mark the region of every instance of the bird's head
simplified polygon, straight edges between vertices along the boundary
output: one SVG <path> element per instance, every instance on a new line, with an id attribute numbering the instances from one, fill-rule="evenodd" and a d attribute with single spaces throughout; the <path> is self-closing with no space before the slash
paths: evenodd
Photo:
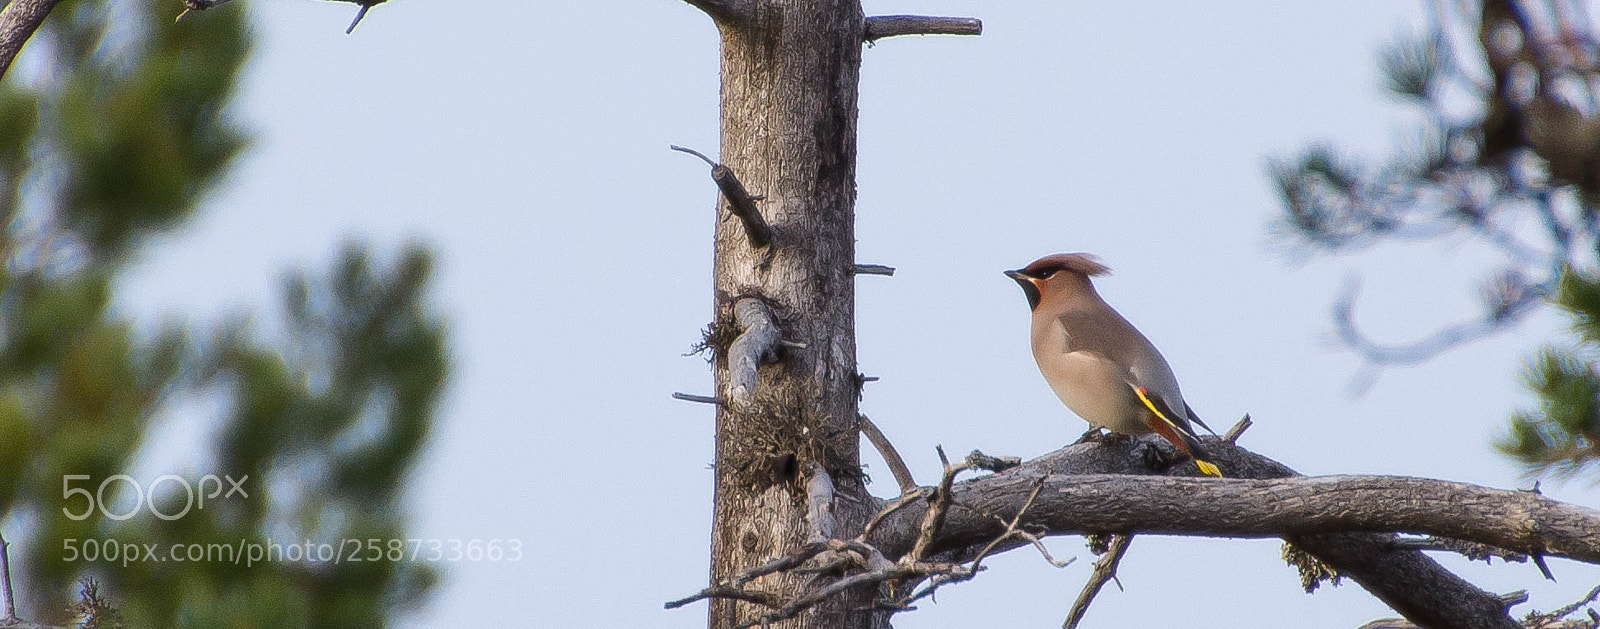
<path id="1" fill-rule="evenodd" d="M 1057 294 L 1069 294 L 1085 290 L 1093 290 L 1088 277 L 1110 274 L 1110 269 L 1091 254 L 1081 253 L 1064 253 L 1043 257 L 1021 269 L 1004 271 L 1005 275 L 1016 281 L 1024 290 L 1032 310 L 1047 296 Z"/>

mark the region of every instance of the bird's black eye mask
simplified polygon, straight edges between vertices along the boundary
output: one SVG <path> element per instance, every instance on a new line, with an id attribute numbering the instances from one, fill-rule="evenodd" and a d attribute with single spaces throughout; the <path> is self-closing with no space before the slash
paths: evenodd
<path id="1" fill-rule="evenodd" d="M 1025 293 L 1031 310 L 1036 309 L 1041 300 L 1041 295 L 1039 290 L 1032 282 L 1026 281 L 1020 282 Z"/>
<path id="2" fill-rule="evenodd" d="M 1029 274 L 1019 271 L 1009 271 L 1005 273 L 1020 285 L 1024 291 L 1029 304 L 1030 310 L 1036 309 L 1041 300 L 1041 294 L 1034 282 L 1035 277 Z"/>

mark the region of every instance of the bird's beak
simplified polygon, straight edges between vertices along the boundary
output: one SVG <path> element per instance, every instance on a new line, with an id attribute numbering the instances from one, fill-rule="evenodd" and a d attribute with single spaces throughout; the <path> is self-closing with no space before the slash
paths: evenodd
<path id="1" fill-rule="evenodd" d="M 1019 270 L 1008 270 L 1003 273 L 1018 283 L 1024 291 L 1031 309 L 1036 309 L 1041 300 L 1041 294 L 1039 285 L 1036 278 L 1023 273 Z"/>

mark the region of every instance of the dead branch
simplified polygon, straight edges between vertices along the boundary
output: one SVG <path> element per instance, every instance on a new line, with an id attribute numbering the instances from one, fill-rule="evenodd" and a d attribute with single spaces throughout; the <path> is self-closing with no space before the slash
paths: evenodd
<path id="1" fill-rule="evenodd" d="M 892 444 L 875 424 L 865 414 L 858 414 L 858 422 L 862 432 L 884 459 L 894 477 L 903 495 L 913 492 L 918 486 L 904 461 Z"/>
<path id="2" fill-rule="evenodd" d="M 1394 548 L 1425 551 L 1443 551 L 1457 553 L 1471 560 L 1489 562 L 1491 558 L 1498 558 L 1506 562 L 1524 563 L 1530 559 L 1528 555 L 1478 543 L 1437 537 L 1427 537 L 1425 538 L 1400 538 L 1393 541 Z"/>
<path id="3" fill-rule="evenodd" d="M 350 3 L 359 5 L 358 12 L 345 31 L 346 34 L 351 34 L 356 27 L 364 18 L 372 7 L 389 0 L 330 0 Z M 184 8 L 178 15 L 176 19 L 180 21 L 191 12 L 201 11 L 225 4 L 232 0 L 183 0 Z"/>
<path id="4" fill-rule="evenodd" d="M 1600 596 L 1600 586 L 1596 586 L 1583 598 L 1569 605 L 1565 606 L 1547 614 L 1531 614 L 1526 621 L 1527 627 L 1544 627 L 1552 625 L 1566 618 L 1580 609 L 1596 601 Z M 1590 616 L 1594 615 L 1592 610 Z"/>
<path id="5" fill-rule="evenodd" d="M 753 195 L 742 184 L 732 169 L 711 159 L 705 155 L 692 149 L 671 144 L 670 149 L 697 156 L 712 166 L 712 177 L 728 204 L 730 213 L 741 219 L 748 240 L 753 248 L 765 247 L 773 241 L 773 233 L 771 228 L 766 222 L 754 203 L 764 197 Z"/>
<path id="6" fill-rule="evenodd" d="M 870 275 L 893 276 L 896 269 L 888 266 L 875 264 L 855 264 L 852 269 L 853 275 Z"/>
<path id="7" fill-rule="evenodd" d="M 860 586 L 928 579 L 930 584 L 922 590 L 899 600 L 879 604 L 890 609 L 908 609 L 909 603 L 929 594 L 940 585 L 969 579 L 981 569 L 981 561 L 987 554 L 1013 538 L 1028 540 L 1038 546 L 1052 564 L 1063 566 L 1071 562 L 1056 562 L 1034 536 L 1019 528 L 1022 518 L 1043 486 L 1037 484 L 1011 520 L 1001 522 L 1005 529 L 969 563 L 925 560 L 915 551 L 896 562 L 891 562 L 877 549 L 863 540 L 879 522 L 915 501 L 928 497 L 930 506 L 921 524 L 927 532 L 918 539 L 935 540 L 951 502 L 950 489 L 956 476 L 962 472 L 976 469 L 1003 470 L 1020 463 L 1014 458 L 988 456 L 975 450 L 959 464 L 946 464 L 940 484 L 930 492 L 909 493 L 887 504 L 868 524 L 862 535 L 852 540 L 825 539 L 812 541 L 782 556 L 740 573 L 733 578 L 711 585 L 694 595 L 666 603 L 666 608 L 673 609 L 704 598 L 722 598 L 756 603 L 774 609 L 746 626 L 764 625 L 789 619 L 834 596 Z M 764 576 L 783 571 L 813 572 L 819 574 L 850 569 L 860 570 L 819 587 L 811 588 L 787 603 L 778 601 L 768 593 L 743 587 L 749 582 Z M 824 490 L 812 487 L 825 472 L 816 468 L 807 492 L 815 507 Z M 821 566 L 807 565 L 820 560 Z"/>
<path id="8" fill-rule="evenodd" d="M 1059 475 L 1092 474 L 1153 475 L 1144 463 L 1145 440 L 1126 439 L 1074 444 L 1028 462 L 1015 470 L 959 483 L 952 488 L 956 503 L 976 507 L 953 511 L 931 551 L 959 558 L 975 553 L 1001 530 L 989 513 L 1001 513 L 1023 502 L 1033 480 L 1046 475 L 1050 480 L 1030 513 L 1030 525 L 1049 529 L 1046 534 L 1140 530 L 1147 523 L 1128 518 L 1122 507 L 1136 503 L 1147 505 L 1160 498 L 1141 487 L 1126 485 L 1121 493 L 1089 507 L 1053 491 Z M 1452 574 L 1421 552 L 1393 547 L 1393 533 L 1328 533 L 1292 535 L 1293 543 L 1356 582 L 1403 615 L 1425 626 L 1509 628 L 1519 626 L 1507 615 L 1505 602 Z M 925 507 L 914 502 L 885 517 L 866 539 L 890 558 L 901 556 L 913 546 Z M 1218 439 L 1206 439 L 1209 452 L 1227 466 L 1237 479 L 1285 479 L 1296 474 L 1286 466 Z M 1178 518 L 1191 506 L 1214 502 L 1214 497 L 1172 496 L 1163 491 L 1159 493 L 1175 499 L 1173 511 L 1162 516 Z M 1480 517 L 1465 503 L 1434 515 L 1439 518 L 1459 520 Z M 1542 506 L 1525 514 L 1529 519 L 1509 518 L 1527 526 L 1537 519 L 1542 531 L 1546 517 Z M 1432 495 L 1437 481 L 1410 480 L 1420 484 L 1420 496 Z M 1343 506 L 1358 511 L 1377 506 L 1352 498 Z M 1193 481 L 1216 486 L 1257 481 L 1220 480 Z M 1162 524 L 1154 529 L 1177 534 L 1218 534 L 1183 531 Z M 1537 495 L 1506 496 L 1524 506 L 1539 504 L 1521 502 Z M 1185 467 L 1166 470 L 1169 475 L 1188 475 Z M 1511 493 L 1475 488 L 1499 497 Z M 1200 511 L 1189 511 L 1189 517 L 1205 520 Z M 1071 520 L 1073 532 L 1059 528 Z M 1578 509 L 1551 501 L 1561 509 Z M 1260 504 L 1270 507 L 1275 497 Z M 1223 536 L 1240 536 L 1237 530 Z"/>
<path id="9" fill-rule="evenodd" d="M 1600 563 L 1600 511 L 1552 500 L 1529 492 L 1491 489 L 1463 483 L 1395 476 L 1339 476 L 1217 480 L 1194 478 L 1090 474 L 1086 475 L 1050 475 L 1045 478 L 1045 498 L 1035 508 L 1032 524 L 1049 528 L 1052 534 L 1077 534 L 1116 531 L 1251 538 L 1358 532 L 1410 532 L 1472 541 L 1524 553 L 1563 557 L 1589 563 Z M 1014 511 L 1026 499 L 1026 487 L 1038 478 L 1025 473 L 995 475 L 966 483 L 961 501 L 992 512 Z M 988 519 L 951 515 L 959 519 L 936 544 L 919 540 L 915 546 L 937 551 L 989 539 L 999 533 Z"/>
<path id="10" fill-rule="evenodd" d="M 677 400 L 715 405 L 721 406 L 722 402 L 717 397 L 685 393 L 681 392 L 673 392 L 672 397 Z"/>
<path id="11" fill-rule="evenodd" d="M 3 78 L 17 55 L 39 27 L 52 9 L 61 0 L 11 0 L 0 12 L 0 78 Z"/>
<path id="12" fill-rule="evenodd" d="M 1064 629 L 1077 629 L 1093 600 L 1106 583 L 1116 578 L 1116 571 L 1133 538 L 1132 534 L 1113 535 L 1107 551 L 1096 561 L 1093 573 L 1073 605 L 1063 625 Z"/>
<path id="13" fill-rule="evenodd" d="M 982 29 L 981 19 L 973 18 L 902 15 L 886 15 L 866 17 L 863 40 L 870 43 L 883 38 L 910 35 L 963 35 L 974 36 L 981 35 Z"/>
<path id="14" fill-rule="evenodd" d="M 766 304 L 757 298 L 746 297 L 738 300 L 734 305 L 734 318 L 742 332 L 729 346 L 728 355 L 729 386 L 728 399 L 735 410 L 747 411 L 754 407 L 759 365 L 777 360 L 777 350 L 781 335 Z"/>
<path id="15" fill-rule="evenodd" d="M 827 549 L 851 558 L 827 564 L 848 574 L 790 601 L 765 616 L 768 621 L 786 618 L 834 594 L 859 585 L 927 579 L 921 591 L 881 606 L 898 611 L 941 585 L 972 578 L 985 556 L 1037 542 L 1039 535 L 1098 533 L 1112 531 L 1229 537 L 1283 537 L 1373 593 L 1403 615 L 1422 626 L 1517 628 L 1505 609 L 1512 602 L 1472 586 L 1417 551 L 1396 546 L 1393 531 L 1413 532 L 1600 563 L 1600 540 L 1590 533 L 1600 527 L 1600 512 L 1554 501 L 1532 492 L 1497 490 L 1444 481 L 1384 476 L 1292 477 L 1292 470 L 1219 439 L 1207 439 L 1210 452 L 1235 470 L 1236 479 L 1185 478 L 1185 468 L 1172 468 L 1169 476 L 1155 476 L 1144 468 L 1141 441 L 1109 440 L 1074 445 L 1006 471 L 1014 462 L 974 453 L 961 463 L 948 466 L 938 486 L 888 501 L 859 538 L 815 543 L 740 576 L 794 569 Z M 727 589 L 747 582 L 736 578 L 705 589 L 697 597 L 756 599 Z M 954 475 L 972 468 L 997 469 L 1001 472 L 957 483 Z M 993 514 L 1026 512 L 1026 531 L 1020 517 L 1000 518 Z"/>

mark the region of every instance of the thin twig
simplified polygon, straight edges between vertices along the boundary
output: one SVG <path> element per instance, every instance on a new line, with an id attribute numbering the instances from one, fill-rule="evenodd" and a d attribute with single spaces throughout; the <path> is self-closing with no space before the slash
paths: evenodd
<path id="1" fill-rule="evenodd" d="M 1541 627 L 1561 620 L 1582 608 L 1600 599 L 1600 586 L 1596 586 L 1584 597 L 1578 601 L 1549 613 L 1531 615 L 1525 624 L 1529 627 Z"/>
<path id="2" fill-rule="evenodd" d="M 899 497 L 891 501 L 869 520 L 862 533 L 855 540 L 864 541 L 885 518 L 902 508 L 919 500 L 927 498 L 932 490 L 913 486 L 912 490 L 906 492 Z"/>
<path id="3" fill-rule="evenodd" d="M 913 492 L 919 487 L 904 461 L 892 444 L 875 424 L 864 414 L 858 414 L 858 421 L 862 432 L 882 456 L 896 480 L 903 495 Z"/>
<path id="4" fill-rule="evenodd" d="M 852 271 L 854 275 L 870 275 L 893 276 L 896 270 L 894 267 L 876 264 L 854 264 Z"/>
<path id="5" fill-rule="evenodd" d="M 709 404 L 721 406 L 721 402 L 718 398 L 711 396 L 707 396 L 691 394 L 679 392 L 674 392 L 671 396 L 675 399 L 684 401 Z"/>
<path id="6" fill-rule="evenodd" d="M 780 604 L 776 596 L 768 592 L 757 590 L 751 590 L 723 585 L 714 585 L 694 595 L 665 603 L 665 609 L 675 609 L 706 598 L 725 598 L 745 601 L 762 605 L 771 608 L 777 608 Z"/>
<path id="7" fill-rule="evenodd" d="M 1096 562 L 1093 573 L 1071 608 L 1063 624 L 1064 629 L 1077 629 L 1093 600 L 1106 583 L 1116 579 L 1116 571 L 1134 536 L 1130 534 L 1114 534 L 1107 550 Z"/>

